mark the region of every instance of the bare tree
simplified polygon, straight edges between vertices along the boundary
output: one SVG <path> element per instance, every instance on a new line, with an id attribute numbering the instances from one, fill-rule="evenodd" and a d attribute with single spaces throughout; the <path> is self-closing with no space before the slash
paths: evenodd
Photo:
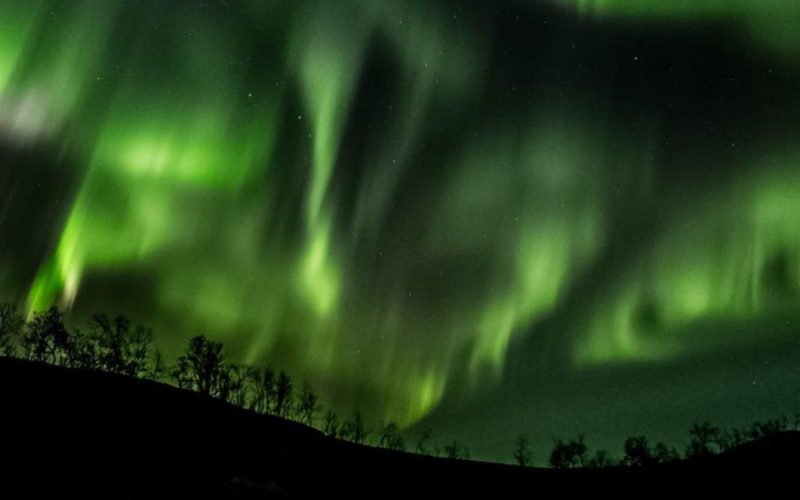
<path id="1" fill-rule="evenodd" d="M 20 336 L 19 342 L 28 360 L 59 364 L 63 363 L 69 340 L 69 334 L 64 324 L 62 315 L 57 307 L 52 307 L 46 311 L 34 313 L 33 318 L 27 324 L 25 329 Z"/>
<path id="2" fill-rule="evenodd" d="M 10 303 L 0 303 L 0 355 L 11 356 L 15 354 L 13 339 L 20 334 L 24 324 L 24 320 L 20 314 L 18 314 L 16 306 Z"/>
<path id="3" fill-rule="evenodd" d="M 304 383 L 303 388 L 298 398 L 297 417 L 299 422 L 313 427 L 317 415 L 321 410 L 317 397 L 308 383 Z"/>
<path id="4" fill-rule="evenodd" d="M 275 415 L 285 418 L 290 418 L 292 414 L 293 395 L 294 385 L 291 377 L 286 372 L 281 371 L 278 377 L 276 385 L 275 402 Z"/>
<path id="5" fill-rule="evenodd" d="M 366 427 L 361 413 L 357 411 L 354 415 L 354 418 L 352 422 L 348 422 L 342 427 L 347 427 L 346 431 L 350 436 L 351 441 L 357 444 L 365 444 L 366 440 L 370 433 L 370 432 Z"/>
<path id="6" fill-rule="evenodd" d="M 394 422 L 390 422 L 383 427 L 379 441 L 378 447 L 386 448 L 397 451 L 406 451 L 406 446 L 404 440 L 400 433 L 399 426 Z"/>
<path id="7" fill-rule="evenodd" d="M 99 361 L 102 369 L 109 372 L 121 374 L 127 374 L 126 353 L 128 341 L 127 337 L 131 328 L 131 322 L 126 316 L 118 315 L 112 319 L 105 314 L 93 315 L 90 326 L 97 341 Z"/>
<path id="8" fill-rule="evenodd" d="M 334 438 L 340 437 L 340 425 L 338 417 L 333 411 L 329 409 L 325 414 L 323 424 L 323 433 L 327 436 Z"/>
<path id="9" fill-rule="evenodd" d="M 253 396 L 250 402 L 250 408 L 260 413 L 272 413 L 274 409 L 274 405 L 276 397 L 276 376 L 273 367 L 267 367 L 262 371 L 256 368 L 250 368 L 248 372 L 252 388 Z"/>
<path id="10" fill-rule="evenodd" d="M 529 442 L 527 437 L 523 435 L 519 435 L 516 441 L 513 455 L 516 463 L 522 467 L 526 467 L 530 465 L 532 457 L 532 454 L 529 447 Z"/>
<path id="11" fill-rule="evenodd" d="M 355 429 L 354 423 L 351 421 L 344 421 L 341 425 L 338 430 L 338 438 L 347 441 L 354 441 Z"/>
<path id="12" fill-rule="evenodd" d="M 65 358 L 64 365 L 72 368 L 87 369 L 93 370 L 100 368 L 98 358 L 96 342 L 93 337 L 75 329 L 69 338 L 65 348 Z"/>
<path id="13" fill-rule="evenodd" d="M 137 326 L 128 336 L 124 357 L 127 376 L 142 377 L 148 373 L 152 356 L 151 349 L 154 337 L 152 328 L 141 326 Z"/>
<path id="14" fill-rule="evenodd" d="M 249 388 L 248 384 L 249 376 L 248 368 L 237 364 L 227 365 L 228 380 L 227 401 L 237 406 L 244 408 L 247 404 L 249 392 Z"/>
<path id="15" fill-rule="evenodd" d="M 152 348 L 154 337 L 152 329 L 144 326 L 133 326 L 130 319 L 122 315 L 118 315 L 112 319 L 103 314 L 92 316 L 90 324 L 96 344 L 99 365 L 104 371 L 135 377 L 143 377 L 152 372 L 151 359 L 153 355 Z"/>
<path id="16" fill-rule="evenodd" d="M 207 395 L 217 396 L 224 391 L 227 384 L 227 375 L 223 366 L 222 344 L 210 341 L 203 336 L 196 336 L 190 340 L 185 354 L 179 357 L 175 367 L 172 372 L 172 376 L 176 381 L 179 387 L 191 389 Z"/>
<path id="17" fill-rule="evenodd" d="M 414 453 L 421 454 L 429 454 L 429 450 L 426 444 L 429 440 L 432 432 L 429 428 L 422 433 L 416 444 L 414 449 Z"/>

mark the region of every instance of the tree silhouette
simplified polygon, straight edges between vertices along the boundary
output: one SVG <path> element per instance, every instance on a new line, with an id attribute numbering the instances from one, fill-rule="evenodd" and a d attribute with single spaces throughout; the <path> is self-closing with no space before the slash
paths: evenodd
<path id="1" fill-rule="evenodd" d="M 154 337 L 152 328 L 141 326 L 137 326 L 128 336 L 124 359 L 126 367 L 126 374 L 135 377 L 142 377 L 148 373 L 151 354 L 151 347 Z"/>
<path id="2" fill-rule="evenodd" d="M 151 347 L 153 340 L 153 330 L 142 326 L 133 327 L 130 319 L 122 315 L 118 315 L 112 319 L 105 314 L 93 315 L 90 325 L 97 345 L 97 353 L 99 365 L 103 370 L 114 373 L 136 377 L 142 377 L 148 372 Z"/>
<path id="3" fill-rule="evenodd" d="M 644 436 L 628 437 L 624 444 L 624 453 L 623 464 L 629 466 L 635 467 L 647 465 L 655 463 L 655 458 L 646 437 Z"/>
<path id="4" fill-rule="evenodd" d="M 19 342 L 27 359 L 33 361 L 48 362 L 54 364 L 63 364 L 65 352 L 68 348 L 69 334 L 63 322 L 63 316 L 56 306 L 42 312 L 36 312 L 31 320 L 27 324 L 25 329 L 20 336 Z"/>
<path id="5" fill-rule="evenodd" d="M 426 429 L 422 434 L 415 445 L 414 452 L 418 454 L 428 454 L 429 451 L 426 445 L 427 441 L 430 439 L 432 431 L 430 429 Z"/>
<path id="6" fill-rule="evenodd" d="M 100 366 L 106 371 L 114 373 L 125 374 L 128 372 L 126 364 L 125 355 L 127 340 L 131 325 L 130 320 L 122 315 L 118 315 L 112 319 L 103 314 L 93 316 L 89 326 L 94 330 L 94 335 L 97 340 Z"/>
<path id="7" fill-rule="evenodd" d="M 521 434 L 517 439 L 515 444 L 514 455 L 515 462 L 521 467 L 525 467 L 529 466 L 532 458 L 532 454 L 529 448 L 529 443 L 527 437 Z"/>
<path id="8" fill-rule="evenodd" d="M 345 421 L 338 427 L 338 438 L 347 441 L 353 441 L 354 431 L 354 423 L 351 421 Z"/>
<path id="9" fill-rule="evenodd" d="M 24 324 L 24 319 L 18 313 L 15 305 L 8 303 L 0 303 L 0 355 L 11 356 L 15 355 L 14 339 L 20 334 Z"/>
<path id="10" fill-rule="evenodd" d="M 69 337 L 65 347 L 65 356 L 64 365 L 71 368 L 86 369 L 94 370 L 100 368 L 96 343 L 93 337 L 85 334 L 79 330 L 75 330 Z"/>
<path id="11" fill-rule="evenodd" d="M 617 461 L 613 458 L 609 452 L 605 450 L 598 450 L 593 457 L 589 459 L 587 463 L 587 467 L 600 468 L 613 466 L 617 465 Z"/>
<path id="12" fill-rule="evenodd" d="M 585 466 L 588 462 L 588 447 L 585 445 L 583 433 L 577 439 L 573 439 L 566 442 L 559 438 L 554 438 L 554 445 L 550 455 L 549 462 L 552 467 L 559 468 L 572 468 Z"/>
<path id="13" fill-rule="evenodd" d="M 353 425 L 353 442 L 357 444 L 364 444 L 366 440 L 370 433 L 370 431 L 366 428 L 361 412 L 357 411 L 354 416 Z"/>
<path id="14" fill-rule="evenodd" d="M 789 429 L 789 422 L 788 418 L 784 416 L 776 419 L 763 422 L 759 421 L 754 422 L 750 427 L 747 432 L 749 439 L 754 440 L 764 437 L 771 436 Z"/>
<path id="15" fill-rule="evenodd" d="M 161 381 L 167 378 L 169 374 L 169 371 L 163 360 L 162 353 L 157 349 L 152 350 L 152 361 L 148 367 L 147 371 L 142 375 L 146 378 L 157 381 Z"/>
<path id="16" fill-rule="evenodd" d="M 227 401 L 239 407 L 245 407 L 247 403 L 250 390 L 248 385 L 249 377 L 249 368 L 235 363 L 226 367 L 228 387 L 226 391 Z"/>
<path id="17" fill-rule="evenodd" d="M 405 451 L 406 449 L 405 441 L 400 434 L 399 426 L 394 422 L 390 422 L 383 427 L 379 441 L 378 447 L 386 448 L 397 451 Z"/>
<path id="18" fill-rule="evenodd" d="M 327 436 L 334 438 L 340 437 L 339 434 L 340 428 L 340 424 L 338 416 L 330 409 L 326 411 L 323 422 L 323 433 Z"/>
<path id="19" fill-rule="evenodd" d="M 281 371 L 276 382 L 275 399 L 275 415 L 285 418 L 291 417 L 294 385 L 291 377 L 286 372 Z"/>
<path id="20" fill-rule="evenodd" d="M 248 373 L 251 383 L 253 394 L 250 404 L 250 408 L 260 413 L 272 413 L 274 409 L 274 405 L 276 397 L 276 376 L 273 367 L 266 367 L 263 371 L 256 368 L 249 368 Z"/>
<path id="21" fill-rule="evenodd" d="M 694 424 L 689 432 L 692 438 L 686 452 L 687 458 L 693 458 L 707 456 L 713 454 L 712 446 L 719 434 L 719 430 L 708 422 L 704 422 L 701 424 Z"/>
<path id="22" fill-rule="evenodd" d="M 653 450 L 653 455 L 656 461 L 660 463 L 669 462 L 680 458 L 678 451 L 673 447 L 668 447 L 664 442 L 658 442 L 655 446 Z"/>
<path id="23" fill-rule="evenodd" d="M 203 336 L 196 336 L 190 340 L 185 354 L 179 357 L 175 366 L 172 371 L 172 376 L 180 388 L 192 389 L 203 394 L 215 396 L 224 391 L 224 387 L 227 383 L 227 375 L 223 367 L 223 361 L 222 344 L 210 341 Z"/>
<path id="24" fill-rule="evenodd" d="M 298 398 L 297 417 L 299 422 L 313 427 L 317 415 L 321 410 L 316 395 L 308 383 L 304 383 L 303 388 Z"/>
<path id="25" fill-rule="evenodd" d="M 458 460 L 470 460 L 470 452 L 468 448 L 460 443 L 455 439 L 449 443 L 444 446 L 444 455 L 446 458 Z"/>

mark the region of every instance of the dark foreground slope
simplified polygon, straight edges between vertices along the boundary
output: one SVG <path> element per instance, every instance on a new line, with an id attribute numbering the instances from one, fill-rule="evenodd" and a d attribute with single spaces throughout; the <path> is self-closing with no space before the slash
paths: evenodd
<path id="1" fill-rule="evenodd" d="M 793 491 L 799 465 L 800 433 L 788 433 L 742 447 L 728 454 L 704 461 L 682 462 L 636 471 L 620 469 L 559 471 L 440 459 L 363 447 L 329 439 L 313 429 L 289 421 L 260 415 L 162 384 L 98 373 L 89 373 L 11 359 L 0 359 L 0 498 L 196 499 L 237 498 L 588 498 L 713 498 L 750 493 L 766 499 L 788 485 Z"/>

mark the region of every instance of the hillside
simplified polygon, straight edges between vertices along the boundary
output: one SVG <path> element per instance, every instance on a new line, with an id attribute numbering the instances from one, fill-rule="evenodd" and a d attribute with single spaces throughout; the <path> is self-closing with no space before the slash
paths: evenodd
<path id="1" fill-rule="evenodd" d="M 318 498 L 340 496 L 347 498 L 555 498 L 699 498 L 733 492 L 758 491 L 761 498 L 791 479 L 799 464 L 800 432 L 791 432 L 750 443 L 723 455 L 704 460 L 678 462 L 640 470 L 613 469 L 575 470 L 524 469 L 505 465 L 449 460 L 381 450 L 329 439 L 317 431 L 291 421 L 260 415 L 191 392 L 154 382 L 3 358 L 0 362 L 0 444 L 0 498 L 92 498 L 115 499 Z"/>

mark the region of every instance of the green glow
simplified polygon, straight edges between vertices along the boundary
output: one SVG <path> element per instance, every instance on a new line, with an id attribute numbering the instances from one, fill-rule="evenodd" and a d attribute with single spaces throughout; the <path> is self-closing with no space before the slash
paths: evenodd
<path id="1" fill-rule="evenodd" d="M 314 299 L 313 308 L 320 316 L 326 316 L 333 312 L 336 305 L 340 280 L 338 274 L 328 261 L 331 244 L 331 231 L 328 224 L 312 235 L 312 240 L 303 267 L 303 283 Z"/>
<path id="2" fill-rule="evenodd" d="M 523 64 L 493 53 L 493 24 L 431 1 L 259 2 L 144 2 L 155 10 L 135 9 L 122 0 L 10 1 L 0 6 L 0 139 L 3 147 L 41 146 L 58 160 L 29 174 L 29 182 L 54 179 L 76 187 L 44 186 L 41 192 L 63 198 L 40 200 L 52 227 L 36 241 L 48 251 L 35 278 L 24 284 L 30 312 L 57 303 L 84 313 L 105 299 L 104 279 L 117 276 L 138 286 L 129 306 L 141 298 L 170 355 L 187 339 L 200 333 L 225 342 L 232 356 L 251 363 L 274 363 L 302 378 L 365 390 L 383 418 L 410 424 L 424 417 L 441 402 L 455 373 L 478 383 L 500 380 L 514 342 L 532 334 L 566 302 L 576 309 L 557 340 L 568 344 L 576 366 L 673 359 L 696 348 L 692 327 L 722 318 L 747 320 L 798 306 L 790 289 L 800 286 L 800 180 L 796 155 L 771 168 L 774 153 L 762 151 L 764 167 L 724 188 L 710 183 L 701 196 L 666 202 L 664 222 L 652 244 L 629 257 L 590 306 L 579 301 L 585 274 L 608 261 L 617 223 L 631 211 L 645 209 L 658 181 L 650 166 L 657 134 L 638 133 L 623 110 L 612 109 L 591 71 L 566 89 L 558 73 L 572 66 L 572 49 L 531 47 L 537 57 Z M 798 3 L 779 0 L 746 1 L 560 0 L 588 16 L 669 23 L 694 19 L 742 28 L 767 49 L 789 56 L 799 53 Z M 769 276 L 774 267 L 790 277 L 787 292 Z M 10 282 L 14 263 L 2 263 L 0 280 Z M 516 97 L 527 85 L 543 95 Z M 552 58 L 564 66 L 535 66 Z"/>
<path id="3" fill-rule="evenodd" d="M 581 15 L 630 19 L 687 20 L 697 19 L 712 22 L 724 22 L 740 27 L 759 44 L 788 58 L 795 58 L 800 52 L 800 4 L 793 0 L 762 0 L 758 1 L 744 0 L 556 0 L 562 3 L 574 6 Z"/>
<path id="4" fill-rule="evenodd" d="M 26 46 L 35 23 L 38 17 L 42 2 L 32 1 L 22 3 L 13 3 L 7 2 L 0 6 L 0 31 L 3 35 L 0 39 L 0 96 L 2 96 L 16 69 L 20 58 L 24 55 Z"/>
<path id="5" fill-rule="evenodd" d="M 743 180 L 741 185 L 716 202 L 713 209 L 692 208 L 688 212 L 703 213 L 702 217 L 691 217 L 676 225 L 659 240 L 652 252 L 622 280 L 618 288 L 599 304 L 583 326 L 587 334 L 584 342 L 576 347 L 575 356 L 578 363 L 587 364 L 627 360 L 670 359 L 690 349 L 695 342 L 688 342 L 680 331 L 690 330 L 693 324 L 721 319 L 747 321 L 775 313 L 797 310 L 800 287 L 800 199 L 797 195 L 800 184 L 797 167 L 800 163 L 794 159 L 786 162 L 789 167 L 783 169 L 765 168 L 760 176 Z"/>

